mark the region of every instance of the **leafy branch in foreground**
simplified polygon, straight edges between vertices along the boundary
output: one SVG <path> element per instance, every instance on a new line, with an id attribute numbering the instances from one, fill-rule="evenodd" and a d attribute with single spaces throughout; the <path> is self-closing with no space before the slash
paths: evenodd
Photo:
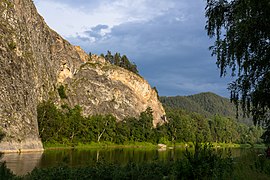
<path id="1" fill-rule="evenodd" d="M 210 48 L 212 51 L 212 55 L 217 56 L 217 64 L 220 69 L 221 76 L 226 76 L 228 68 L 232 70 L 232 76 L 238 77 L 229 85 L 229 89 L 231 92 L 231 98 L 236 104 L 241 103 L 242 108 L 246 114 L 253 114 L 254 123 L 262 123 L 270 119 L 265 117 L 269 116 L 270 102 L 270 20 L 270 5 L 269 0 L 236 0 L 232 1 L 226 0 L 207 0 L 206 13 L 205 13 L 207 20 L 206 27 L 207 33 L 210 38 L 215 37 L 215 44 Z"/>

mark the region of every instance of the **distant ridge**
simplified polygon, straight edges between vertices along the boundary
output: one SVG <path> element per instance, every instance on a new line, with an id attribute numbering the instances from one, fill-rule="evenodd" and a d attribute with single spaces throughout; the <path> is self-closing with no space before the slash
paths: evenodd
<path id="1" fill-rule="evenodd" d="M 166 108 L 178 108 L 183 109 L 189 112 L 195 112 L 203 115 L 207 117 L 210 117 L 217 114 L 226 117 L 228 117 L 236 119 L 236 108 L 234 104 L 230 102 L 229 98 L 225 98 L 211 92 L 204 92 L 198 94 L 186 96 L 174 96 L 170 97 L 162 96 L 161 95 L 160 100 Z M 238 121 L 247 124 L 252 124 L 252 120 L 249 118 L 244 118 L 242 117 L 242 113 L 240 110 Z"/>

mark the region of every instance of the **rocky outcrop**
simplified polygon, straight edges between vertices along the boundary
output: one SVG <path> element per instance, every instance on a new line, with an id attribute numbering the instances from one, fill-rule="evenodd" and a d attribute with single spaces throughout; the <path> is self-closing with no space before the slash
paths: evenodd
<path id="1" fill-rule="evenodd" d="M 162 118 L 165 114 L 161 104 L 157 97 L 156 91 L 152 89 L 145 79 L 129 71 L 107 63 L 94 63 L 88 62 L 83 64 L 73 78 L 68 78 L 65 82 L 66 92 L 69 104 L 74 105 L 78 104 L 82 105 L 85 115 L 92 114 L 113 114 L 120 120 L 126 117 L 137 117 L 141 112 L 145 111 L 147 107 L 151 107 L 153 111 L 153 115 L 154 119 L 153 123 L 154 127 L 158 123 L 163 122 Z"/>
<path id="2" fill-rule="evenodd" d="M 133 73 L 119 67 L 107 63 L 103 58 L 93 54 L 91 58 L 79 47 L 73 46 L 48 27 L 41 16 L 37 12 L 32 0 L 2 0 L 0 3 L 0 111 L 0 127 L 6 136 L 0 146 L 0 151 L 13 151 L 42 150 L 42 145 L 39 138 L 38 131 L 36 107 L 39 103 L 50 99 L 58 105 L 67 102 L 70 106 L 81 105 L 85 115 L 94 114 L 113 114 L 120 120 L 128 116 L 137 116 L 148 107 L 152 107 L 154 118 L 153 124 L 162 123 L 165 112 L 161 104 L 157 98 L 157 94 L 143 78 Z M 65 87 L 68 99 L 62 100 L 60 98 L 57 89 L 62 83 Z"/>

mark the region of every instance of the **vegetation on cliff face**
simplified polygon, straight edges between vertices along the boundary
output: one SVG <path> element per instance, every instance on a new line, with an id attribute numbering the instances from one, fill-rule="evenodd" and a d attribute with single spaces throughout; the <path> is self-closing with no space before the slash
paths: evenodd
<path id="1" fill-rule="evenodd" d="M 61 99 L 67 99 L 68 98 L 65 92 L 65 87 L 62 85 L 61 84 L 57 90 L 58 90 L 58 93 Z"/>
<path id="2" fill-rule="evenodd" d="M 111 51 L 107 51 L 107 54 L 104 56 L 105 60 L 109 62 L 114 65 L 121 67 L 130 71 L 136 74 L 138 74 L 139 73 L 137 67 L 135 63 L 130 62 L 130 61 L 126 55 L 121 56 L 120 53 L 116 52 L 115 55 L 112 55 Z"/>
<path id="3" fill-rule="evenodd" d="M 154 144 L 161 143 L 169 144 L 172 143 L 195 142 L 214 142 L 237 143 L 243 144 L 248 143 L 252 144 L 261 142 L 260 137 L 263 133 L 263 129 L 253 126 L 248 126 L 237 122 L 229 118 L 222 117 L 217 115 L 211 118 L 207 118 L 195 113 L 189 113 L 183 110 L 177 109 L 167 109 L 167 113 L 168 123 L 162 124 L 154 128 L 152 123 L 153 119 L 152 111 L 149 107 L 137 118 L 130 117 L 125 119 L 121 122 L 117 122 L 115 117 L 111 115 L 95 115 L 84 117 L 81 115 L 82 110 L 80 106 L 75 106 L 73 109 L 65 105 L 58 109 L 52 102 L 44 102 L 37 107 L 38 115 L 38 120 L 40 135 L 43 142 L 52 143 L 58 143 L 72 145 L 72 144 L 98 142 L 110 142 L 118 144 L 123 144 L 133 142 L 149 142 Z"/>
<path id="4" fill-rule="evenodd" d="M 5 136 L 6 135 L 0 127 L 0 143 Z"/>

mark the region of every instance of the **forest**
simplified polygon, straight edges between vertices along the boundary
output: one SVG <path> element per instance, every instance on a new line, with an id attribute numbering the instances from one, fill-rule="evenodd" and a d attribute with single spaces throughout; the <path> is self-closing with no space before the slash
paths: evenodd
<path id="1" fill-rule="evenodd" d="M 204 92 L 202 93 L 185 96 L 162 96 L 159 98 L 163 105 L 167 107 L 174 108 L 178 108 L 183 109 L 189 112 L 195 112 L 200 114 L 206 117 L 211 118 L 212 116 L 217 114 L 224 117 L 228 117 L 236 120 L 236 121 L 244 123 L 248 125 L 252 125 L 253 123 L 252 118 L 247 116 L 243 116 L 243 112 L 240 107 L 237 111 L 235 104 L 230 101 L 230 99 L 223 97 L 220 96 L 211 92 Z"/>
<path id="2" fill-rule="evenodd" d="M 113 115 L 93 115 L 86 117 L 82 116 L 82 109 L 79 105 L 71 108 L 66 105 L 61 106 L 61 108 L 56 107 L 51 101 L 40 103 L 37 109 L 39 130 L 42 141 L 46 143 L 57 143 L 71 145 L 75 145 L 79 143 L 104 142 L 109 142 L 117 144 L 124 144 L 132 142 L 148 142 L 154 144 L 162 143 L 166 144 L 170 144 L 190 142 L 217 142 L 224 143 L 253 144 L 263 142 L 260 138 L 263 133 L 263 128 L 237 122 L 233 119 L 215 115 L 210 118 L 204 116 L 197 113 L 193 113 L 180 109 L 166 108 L 168 123 L 161 124 L 154 128 L 152 123 L 153 119 L 151 108 L 147 108 L 138 118 L 132 117 L 127 118 L 122 121 L 118 121 Z"/>

